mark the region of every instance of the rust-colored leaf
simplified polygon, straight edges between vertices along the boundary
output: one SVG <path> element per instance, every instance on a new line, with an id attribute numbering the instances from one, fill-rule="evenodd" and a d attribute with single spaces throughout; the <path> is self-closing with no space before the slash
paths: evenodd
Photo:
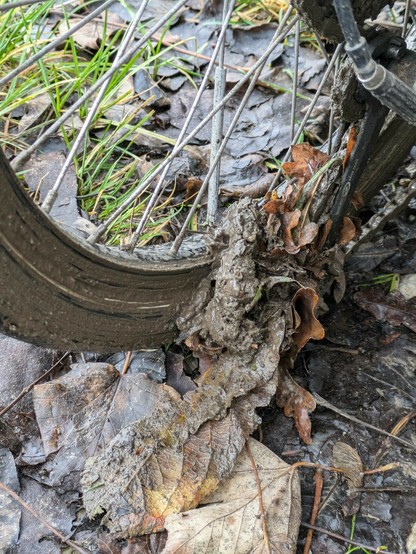
<path id="1" fill-rule="evenodd" d="M 291 150 L 293 162 L 286 162 L 281 166 L 288 177 L 297 179 L 297 183 L 299 187 L 303 187 L 306 182 L 311 178 L 311 170 L 314 174 L 321 166 L 329 160 L 328 155 L 314 148 L 309 143 L 301 143 L 293 146 Z"/>
<path id="2" fill-rule="evenodd" d="M 352 126 L 349 133 L 346 150 L 343 161 L 343 170 L 345 171 L 347 165 L 352 152 L 355 146 L 357 138 L 357 129 L 353 126 Z"/>
<path id="3" fill-rule="evenodd" d="M 292 212 L 285 212 L 282 217 L 283 240 L 284 242 L 285 248 L 288 253 L 295 254 L 300 251 L 300 246 L 296 245 L 294 239 L 292 235 L 293 230 L 298 226 L 301 215 L 301 211 L 298 209 Z"/>
<path id="4" fill-rule="evenodd" d="M 353 240 L 357 233 L 357 230 L 355 225 L 351 218 L 347 217 L 344 217 L 343 220 L 339 235 L 339 246 L 343 246 L 347 244 L 352 240 Z"/>
<path id="5" fill-rule="evenodd" d="M 311 394 L 295 382 L 286 369 L 281 368 L 279 385 L 276 394 L 276 402 L 278 406 L 284 409 L 284 414 L 288 417 L 294 418 L 295 424 L 301 439 L 307 444 L 312 444 L 311 433 L 311 422 L 308 414 L 316 408 L 316 402 Z"/>
<path id="6" fill-rule="evenodd" d="M 185 186 L 186 190 L 186 194 L 185 199 L 188 200 L 198 193 L 200 189 L 202 184 L 202 180 L 198 178 L 193 177 L 189 177 L 187 181 Z"/>
<path id="7" fill-rule="evenodd" d="M 314 312 L 316 306 L 319 300 L 319 297 L 315 290 L 311 288 L 300 288 L 295 294 L 292 301 L 292 305 L 294 314 L 295 330 L 292 339 L 299 351 L 310 339 L 320 340 L 324 338 L 325 334 L 324 328 L 316 318 Z"/>

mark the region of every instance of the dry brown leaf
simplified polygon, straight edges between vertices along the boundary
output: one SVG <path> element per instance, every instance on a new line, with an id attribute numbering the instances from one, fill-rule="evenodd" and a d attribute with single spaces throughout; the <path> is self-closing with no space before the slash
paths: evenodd
<path id="1" fill-rule="evenodd" d="M 316 318 L 314 312 L 319 300 L 319 296 L 314 289 L 305 287 L 298 290 L 293 297 L 292 304 L 294 315 L 294 325 L 295 331 L 292 337 L 294 343 L 299 350 L 311 339 L 320 340 L 324 338 L 325 334 L 324 328 Z"/>
<path id="2" fill-rule="evenodd" d="M 357 233 L 357 230 L 355 225 L 351 218 L 345 216 L 343 219 L 342 225 L 340 229 L 338 242 L 340 246 L 344 246 L 354 239 Z"/>
<path id="3" fill-rule="evenodd" d="M 202 184 L 202 180 L 199 178 L 193 177 L 189 177 L 185 185 L 186 192 L 185 199 L 188 200 L 196 195 L 200 189 Z"/>
<path id="4" fill-rule="evenodd" d="M 203 507 L 183 513 L 167 516 L 166 523 L 168 537 L 163 554 L 204 552 L 208 554 L 245 554 L 266 552 L 260 513 L 258 488 L 252 464 L 246 450 L 243 449 L 230 476 L 213 495 L 205 498 Z M 249 443 L 261 485 L 263 506 L 269 543 L 274 554 L 289 554 L 295 552 L 300 518 L 300 483 L 297 473 L 291 471 L 289 466 L 262 444 L 250 438 Z"/>
<path id="5" fill-rule="evenodd" d="M 343 475 L 346 477 L 350 491 L 350 493 L 346 501 L 342 506 L 343 512 L 346 517 L 351 516 L 358 512 L 360 507 L 360 501 L 359 503 L 360 494 L 354 490 L 363 486 L 364 467 L 361 459 L 356 449 L 345 443 L 341 442 L 337 442 L 333 448 L 333 464 L 334 466 L 343 470 Z"/>
<path id="6" fill-rule="evenodd" d="M 292 235 L 293 230 L 298 226 L 301 215 L 301 211 L 298 209 L 292 212 L 285 212 L 282 217 L 282 221 L 283 239 L 286 251 L 291 254 L 295 254 L 300 251 L 300 247 L 295 244 L 294 239 Z"/>
<path id="7" fill-rule="evenodd" d="M 312 177 L 312 173 L 314 173 L 327 162 L 329 158 L 328 155 L 314 148 L 309 143 L 302 143 L 293 146 L 291 150 L 293 161 L 282 164 L 283 170 L 289 178 L 293 178 L 296 179 L 297 188 L 287 201 L 286 206 L 288 210 L 293 210 L 306 182 Z"/>
<path id="8" fill-rule="evenodd" d="M 311 424 L 309 415 L 316 407 L 316 403 L 312 395 L 295 382 L 286 369 L 281 368 L 280 375 L 281 379 L 276 394 L 276 404 L 284 409 L 284 414 L 288 417 L 293 417 L 300 437 L 306 444 L 312 444 L 311 433 Z"/>

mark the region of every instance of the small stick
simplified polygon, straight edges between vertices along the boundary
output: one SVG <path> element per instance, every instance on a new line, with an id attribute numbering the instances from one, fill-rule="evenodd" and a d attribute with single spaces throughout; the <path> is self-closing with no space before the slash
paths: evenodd
<path id="1" fill-rule="evenodd" d="M 327 401 L 316 393 L 313 393 L 313 396 L 317 403 L 319 405 L 331 410 L 345 418 L 379 433 L 389 437 L 399 442 L 405 446 L 413 450 L 416 450 L 416 446 L 408 441 L 394 435 L 386 431 L 361 420 L 341 410 Z"/>
<path id="2" fill-rule="evenodd" d="M 125 375 L 127 373 L 131 360 L 132 355 L 132 351 L 128 351 L 126 355 L 126 356 L 123 368 L 121 374 L 121 375 Z"/>
<path id="3" fill-rule="evenodd" d="M 0 418 L 4 415 L 18 402 L 37 384 L 41 381 L 57 367 L 69 354 L 69 352 L 65 352 L 65 353 L 57 362 L 38 378 L 30 384 L 24 388 L 18 396 L 7 406 L 0 411 Z"/>
<path id="4" fill-rule="evenodd" d="M 0 488 L 2 489 L 15 500 L 20 504 L 49 530 L 63 542 L 69 545 L 73 548 L 78 552 L 82 554 L 86 554 L 90 551 L 83 548 L 79 546 L 75 542 L 68 539 L 57 530 L 48 523 L 41 515 L 37 513 L 23 500 L 13 491 L 1 482 L 0 483 Z"/>
<path id="5" fill-rule="evenodd" d="M 252 465 L 257 485 L 259 502 L 261 520 L 262 522 L 263 533 L 263 537 L 267 553 L 271 554 L 270 544 L 267 529 L 266 520 L 262 495 L 261 483 L 259 477 L 257 469 L 255 463 L 248 441 L 246 441 L 246 449 Z"/>
<path id="6" fill-rule="evenodd" d="M 310 520 L 311 525 L 314 525 L 316 521 L 323 488 L 323 481 L 322 470 L 318 469 L 315 474 L 315 493 L 313 505 L 312 512 Z M 313 529 L 309 527 L 307 534 L 304 549 L 304 554 L 309 554 L 312 542 L 313 534 Z"/>
<path id="7" fill-rule="evenodd" d="M 356 546 L 360 547 L 361 549 L 365 549 L 371 552 L 375 552 L 377 554 L 397 554 L 383 549 L 381 551 L 380 547 L 372 547 L 346 538 L 341 535 L 329 531 L 320 527 L 315 526 L 301 521 L 301 526 L 305 527 L 309 529 L 312 529 L 317 532 L 322 533 L 330 537 L 343 542 Z"/>

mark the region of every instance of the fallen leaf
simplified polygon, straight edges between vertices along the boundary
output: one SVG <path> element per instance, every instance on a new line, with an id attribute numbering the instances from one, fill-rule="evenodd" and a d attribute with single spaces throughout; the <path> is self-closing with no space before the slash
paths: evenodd
<path id="1" fill-rule="evenodd" d="M 298 246 L 301 247 L 312 243 L 317 235 L 319 230 L 319 225 L 313 222 L 310 222 L 303 227 L 300 233 L 298 241 Z"/>
<path id="2" fill-rule="evenodd" d="M 83 48 L 91 50 L 98 50 L 100 43 L 110 36 L 113 33 L 118 30 L 117 26 L 113 25 L 109 22 L 105 23 L 101 21 L 90 21 L 81 28 L 72 34 L 73 39 L 77 45 Z M 73 28 L 80 20 L 72 18 L 61 22 L 58 29 L 58 34 L 59 36 L 63 34 L 69 29 Z"/>
<path id="3" fill-rule="evenodd" d="M 293 254 L 297 254 L 300 250 L 300 246 L 296 245 L 293 237 L 292 233 L 299 223 L 301 215 L 301 211 L 298 209 L 292 212 L 290 211 L 285 212 L 282 217 L 282 222 L 283 238 L 285 249 L 288 253 Z"/>
<path id="4" fill-rule="evenodd" d="M 283 318 L 279 315 L 271 320 L 270 331 L 258 349 L 247 352 L 224 353 L 212 368 L 201 377 L 196 390 L 186 393 L 183 398 L 169 386 L 158 385 L 152 410 L 148 416 L 122 429 L 102 452 L 89 459 L 85 467 L 82 483 L 84 504 L 90 517 L 105 514 L 102 523 L 119 537 L 130 537 L 162 529 L 167 515 L 193 508 L 209 494 L 213 492 L 230 473 L 247 437 L 261 421 L 255 408 L 267 405 L 275 392 L 279 377 L 278 363 L 280 358 L 279 350 L 284 334 Z"/>
<path id="5" fill-rule="evenodd" d="M 21 481 L 21 498 L 58 531 L 65 536 L 70 536 L 73 529 L 73 523 L 76 518 L 76 509 L 79 497 L 79 492 L 64 493 L 53 488 L 42 485 L 32 478 L 23 477 Z M 22 510 L 21 529 L 17 551 L 22 553 L 41 554 L 62 554 L 61 545 L 54 535 L 46 528 L 27 510 Z"/>
<path id="6" fill-rule="evenodd" d="M 355 514 L 359 511 L 360 505 L 359 501 L 360 497 L 360 493 L 354 490 L 363 486 L 363 481 L 364 469 L 362 461 L 356 449 L 343 442 L 337 442 L 333 448 L 333 464 L 334 466 L 343 470 L 343 475 L 346 477 L 350 491 L 347 500 L 343 504 L 342 509 L 345 516 L 349 517 Z"/>
<path id="7" fill-rule="evenodd" d="M 190 177 L 189 177 L 185 185 L 186 193 L 185 200 L 188 200 L 192 198 L 197 194 L 200 189 L 202 184 L 202 180 L 200 178 Z"/>
<path id="8" fill-rule="evenodd" d="M 285 416 L 293 418 L 300 437 L 306 444 L 312 444 L 311 433 L 311 422 L 309 417 L 309 413 L 316 409 L 316 403 L 312 395 L 302 387 L 296 383 L 290 375 L 286 368 L 281 368 L 280 373 L 280 382 L 276 392 L 276 402 L 278 406 L 284 409 Z"/>
<path id="9" fill-rule="evenodd" d="M 18 541 L 20 529 L 21 511 L 20 505 L 13 500 L 3 489 L 0 489 L 0 552 L 9 552 Z M 17 473 L 13 456 L 10 451 L 4 448 L 0 448 L 0 481 L 15 493 L 19 493 L 20 489 Z"/>
<path id="10" fill-rule="evenodd" d="M 174 388 L 182 397 L 187 392 L 197 389 L 196 385 L 189 376 L 184 373 L 184 358 L 182 354 L 171 352 L 170 351 L 166 353 L 166 362 L 167 384 Z"/>
<path id="11" fill-rule="evenodd" d="M 36 93 L 34 90 L 31 94 L 31 99 L 24 104 L 24 108 L 25 112 L 18 124 L 18 132 L 21 133 L 38 124 L 42 119 L 43 114 L 51 107 L 51 96 L 47 93 Z"/>
<path id="12" fill-rule="evenodd" d="M 299 350 L 311 339 L 320 340 L 324 338 L 325 334 L 324 328 L 316 318 L 314 312 L 319 300 L 319 296 L 314 289 L 305 287 L 298 290 L 293 297 L 292 304 L 294 315 L 294 333 L 292 337 L 293 342 Z"/>
<path id="13" fill-rule="evenodd" d="M 265 546 L 261 515 L 258 485 L 252 463 L 245 448 L 239 455 L 231 475 L 214 494 L 205 498 L 203 507 L 194 510 L 167 516 L 165 525 L 169 536 L 162 554 L 201 552 L 224 554 L 244 554 L 265 552 Z M 262 444 L 251 438 L 248 441 L 260 483 L 264 515 L 270 547 L 275 554 L 287 554 L 295 552 L 300 521 L 300 483 L 298 475 L 288 465 Z"/>
<path id="14" fill-rule="evenodd" d="M 296 204 L 299 198 L 305 184 L 319 168 L 321 168 L 329 159 L 328 155 L 313 147 L 307 143 L 303 143 L 292 146 L 291 151 L 293 161 L 282 164 L 283 170 L 288 177 L 296 179 L 296 189 L 287 202 L 287 209 L 292 210 Z"/>
<path id="15" fill-rule="evenodd" d="M 162 348 L 152 350 L 132 351 L 128 368 L 128 372 L 131 377 L 134 374 L 146 374 L 151 379 L 158 382 L 162 382 L 166 378 L 165 359 L 165 355 Z M 126 359 L 126 353 L 120 352 L 113 355 L 106 359 L 105 363 L 113 365 L 120 373 L 123 371 Z"/>
<path id="16" fill-rule="evenodd" d="M 339 232 L 339 238 L 338 242 L 340 246 L 344 246 L 354 239 L 357 233 L 357 230 L 355 225 L 351 218 L 345 216 L 343 219 L 342 225 Z"/>
<path id="17" fill-rule="evenodd" d="M 370 312 L 378 320 L 388 321 L 391 325 L 395 326 L 404 325 L 416 333 L 416 296 L 407 301 L 399 291 L 395 291 L 385 294 L 380 288 L 372 287 L 354 294 L 354 301 L 362 308 Z"/>
<path id="18" fill-rule="evenodd" d="M 52 189 L 61 170 L 66 160 L 65 155 L 61 152 L 52 152 L 50 153 L 41 153 L 31 158 L 25 165 L 25 179 L 29 189 L 34 193 L 36 201 L 43 202 L 48 192 Z M 50 212 L 50 216 L 56 221 L 65 227 L 74 228 L 76 220 L 80 217 L 77 198 L 78 190 L 77 175 L 76 177 L 75 166 L 71 164 L 60 186 L 56 200 Z"/>
<path id="19" fill-rule="evenodd" d="M 48 483 L 52 485 L 62 484 L 65 479 L 73 480 L 76 486 L 80 472 L 83 468 L 87 458 L 103 449 L 120 430 L 132 422 L 141 419 L 152 410 L 157 394 L 157 384 L 149 379 L 142 373 L 121 375 L 112 365 L 100 363 L 73 364 L 71 371 L 59 379 L 40 385 L 35 386 L 33 394 L 36 417 L 40 430 L 46 455 L 56 453 L 54 457 L 49 459 L 43 467 L 49 472 Z"/>

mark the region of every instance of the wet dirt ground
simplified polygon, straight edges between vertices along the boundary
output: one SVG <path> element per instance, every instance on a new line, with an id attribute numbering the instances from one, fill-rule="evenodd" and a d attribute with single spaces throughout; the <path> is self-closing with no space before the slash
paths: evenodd
<path id="1" fill-rule="evenodd" d="M 411 229 L 412 216 L 411 211 L 383 233 L 377 244 L 370 248 L 370 258 L 374 260 L 377 252 L 386 255 L 385 260 L 370 272 L 363 271 L 362 255 L 354 256 L 349 265 L 347 294 L 338 306 L 331 306 L 328 314 L 320 319 L 326 330 L 326 338 L 322 341 L 308 344 L 298 357 L 294 372 L 295 379 L 304 387 L 329 402 L 345 415 L 319 405 L 311 416 L 313 442 L 309 447 L 301 444 L 291 420 L 271 406 L 263 412 L 262 436 L 265 444 L 289 463 L 312 462 L 326 466 L 333 466 L 333 447 L 339 440 L 355 449 L 362 461 L 365 471 L 392 463 L 399 465 L 395 469 L 366 476 L 355 495 L 351 493 L 346 479 L 329 471 L 323 471 L 324 484 L 315 525 L 374 548 L 384 546 L 387 551 L 397 553 L 416 553 L 415 523 L 416 519 L 416 477 L 415 450 L 383 434 L 351 420 L 346 416 L 351 416 L 382 430 L 391 432 L 397 423 L 410 414 L 414 418 L 404 423 L 398 437 L 415 444 L 416 341 L 414 333 L 403 326 L 397 327 L 375 319 L 371 314 L 359 308 L 353 299 L 356 292 L 367 288 L 358 285 L 371 283 L 374 276 L 397 271 L 405 273 L 415 272 L 416 258 Z M 303 522 L 309 522 L 315 495 L 315 469 L 300 468 L 302 491 Z M 349 546 L 322 533 L 314 532 L 311 550 L 313 554 L 346 552 Z M 303 552 L 307 530 L 304 526 L 300 531 L 298 552 Z M 350 535 L 355 515 L 355 532 Z M 358 547 L 357 552 L 366 552 Z"/>

